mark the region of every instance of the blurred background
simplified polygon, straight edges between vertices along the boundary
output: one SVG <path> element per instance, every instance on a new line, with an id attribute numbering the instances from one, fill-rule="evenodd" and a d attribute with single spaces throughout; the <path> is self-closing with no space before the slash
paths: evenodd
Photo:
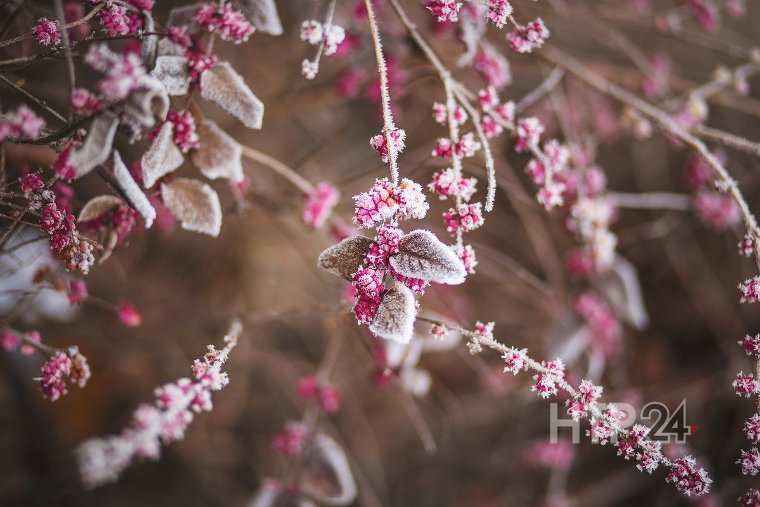
<path id="1" fill-rule="evenodd" d="M 548 437 L 549 404 L 529 391 L 530 376 L 504 376 L 496 353 L 470 356 L 464 346 L 424 354 L 419 366 L 430 372 L 433 386 L 425 397 L 412 396 L 396 382 L 378 385 L 373 354 L 377 341 L 344 310 L 341 281 L 316 269 L 316 256 L 334 241 L 326 230 L 311 230 L 301 221 L 302 195 L 267 167 L 245 162 L 251 186 L 242 210 L 226 185 L 215 182 L 226 211 L 221 236 L 214 240 L 178 229 L 136 234 L 88 277 L 89 293 L 106 301 L 134 303 L 142 315 L 142 326 L 127 329 L 102 305 L 86 302 L 70 320 L 41 319 L 26 323 L 56 347 L 77 344 L 90 361 L 93 376 L 88 386 L 52 404 L 42 399 L 32 379 L 39 373 L 39 359 L 0 353 L 0 506 L 244 506 L 267 477 L 281 477 L 288 460 L 272 451 L 272 439 L 289 419 L 301 419 L 305 406 L 294 390 L 299 378 L 317 371 L 331 342 L 338 348 L 329 378 L 344 394 L 340 412 L 320 419 L 320 427 L 344 446 L 360 491 L 354 505 L 461 506 L 527 506 L 551 504 L 553 491 L 564 491 L 571 506 L 730 505 L 750 484 L 734 463 L 744 443 L 741 426 L 754 407 L 735 396 L 730 386 L 735 372 L 753 367 L 735 342 L 745 334 L 760 331 L 756 308 L 738 303 L 735 285 L 755 273 L 751 262 L 735 255 L 740 229 L 716 231 L 688 210 L 620 210 L 612 227 L 619 239 L 619 253 L 636 267 L 650 324 L 642 330 L 625 327 L 619 349 L 604 365 L 605 399 L 632 402 L 660 401 L 673 409 L 686 398 L 686 420 L 694 428 L 685 446 L 714 477 L 714 495 L 691 504 L 664 482 L 662 470 L 648 476 L 615 454 L 615 449 L 582 442 L 545 467 L 530 449 Z M 339 1 L 335 22 L 346 27 L 357 45 L 348 54 L 324 59 L 316 81 L 301 78 L 301 61 L 314 51 L 298 39 L 302 19 L 323 19 L 326 1 L 278 1 L 284 35 L 255 34 L 244 46 L 218 45 L 219 56 L 231 62 L 267 107 L 262 131 L 249 131 L 208 103 L 201 107 L 239 141 L 279 159 L 313 182 L 330 181 L 342 192 L 335 214 L 350 222 L 353 196 L 387 171 L 367 142 L 380 128 L 372 51 L 365 22 L 354 1 Z M 506 135 L 493 143 L 499 186 L 495 208 L 482 228 L 467 236 L 479 255 L 480 265 L 464 286 L 431 288 L 421 301 L 422 309 L 472 328 L 475 321 L 495 321 L 495 335 L 507 344 L 528 348 L 536 358 L 554 357 L 566 341 L 573 317 L 572 300 L 587 286 L 564 272 L 564 257 L 577 243 L 566 230 L 562 211 L 547 213 L 534 201 L 532 184 L 522 170 L 528 157 L 515 153 Z M 513 1 L 517 15 L 526 20 L 540 15 L 552 32 L 551 42 L 607 77 L 640 93 L 639 74 L 615 46 L 613 33 L 623 33 L 644 55 L 668 54 L 675 96 L 709 80 L 718 65 L 739 66 L 747 61 L 657 30 L 653 14 L 677 7 L 684 2 L 652 1 L 651 11 L 640 13 L 623 1 Z M 164 448 L 161 461 L 132 465 L 118 482 L 86 493 L 79 484 L 72 450 L 86 438 L 120 432 L 137 405 L 152 398 L 154 387 L 188 374 L 192 360 L 221 339 L 233 315 L 242 316 L 245 334 L 229 363 L 230 385 L 214 397 L 214 411 L 196 417 L 183 441 Z M 622 124 L 623 109 L 566 75 L 555 93 L 540 100 L 525 112 L 543 118 L 551 135 L 562 136 L 553 111 L 559 108 L 576 140 L 591 143 L 612 191 L 690 193 L 687 176 L 690 154 L 658 132 L 646 140 L 633 139 Z M 400 160 L 401 174 L 425 185 L 444 163 L 429 156 L 436 138 L 446 133 L 431 117 L 431 102 L 444 100 L 439 79 L 408 38 L 386 1 L 376 2 L 387 53 L 394 62 L 392 89 L 397 123 L 407 131 L 407 148 Z M 749 96 L 727 90 L 710 97 L 710 125 L 760 140 L 760 80 L 751 78 Z M 509 53 L 501 32 L 490 30 L 491 43 L 508 56 L 514 81 L 501 96 L 519 101 L 553 70 L 538 57 Z M 65 104 L 63 60 L 14 70 L 11 76 L 53 104 Z M 760 9 L 750 4 L 746 17 L 725 19 L 720 30 L 706 35 L 689 25 L 686 32 L 747 47 L 760 44 Z M 452 69 L 463 48 L 450 27 L 431 25 L 431 19 L 418 0 L 401 2 Z M 726 163 L 754 210 L 760 206 L 758 157 L 726 150 Z M 5 37 L 22 32 L 51 6 L 46 2 L 26 2 Z M 9 146 L 9 164 L 48 163 L 52 155 L 44 150 Z M 449 206 L 429 197 L 431 209 L 423 225 L 445 238 L 440 214 Z M 96 177 L 76 182 L 80 204 L 105 189 Z M 472 69 L 458 69 L 454 75 L 477 91 L 484 83 Z M 466 160 L 465 170 L 485 185 L 482 163 L 479 157 Z M 363 75 L 354 94 L 339 88 L 348 71 Z M 568 367 L 576 379 L 584 376 L 588 360 L 582 356 Z M 136 159 L 145 145 L 119 143 L 127 158 Z M 160 1 L 154 11 L 159 24 L 176 2 Z M 3 109 L 19 101 L 6 87 L 0 93 Z M 17 54 L 0 48 L 4 59 Z"/>

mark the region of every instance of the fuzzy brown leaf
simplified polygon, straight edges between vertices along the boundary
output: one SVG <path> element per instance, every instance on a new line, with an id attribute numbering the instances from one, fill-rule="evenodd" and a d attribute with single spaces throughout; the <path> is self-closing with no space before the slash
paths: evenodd
<path id="1" fill-rule="evenodd" d="M 100 195 L 89 200 L 84 206 L 80 212 L 78 218 L 78 222 L 86 222 L 97 219 L 115 208 L 121 206 L 125 202 L 120 198 L 113 195 Z"/>
<path id="2" fill-rule="evenodd" d="M 402 238 L 399 245 L 399 253 L 390 258 L 390 263 L 395 271 L 405 276 L 438 283 L 453 284 L 459 284 L 464 282 L 466 275 L 465 267 L 454 251 L 448 246 L 444 244 L 431 232 L 424 230 L 416 230 L 409 233 Z"/>
<path id="3" fill-rule="evenodd" d="M 317 264 L 319 268 L 338 276 L 342 277 L 347 280 L 351 279 L 353 275 L 361 265 L 372 243 L 372 239 L 358 235 L 347 238 L 336 244 L 326 249 L 320 254 Z"/>
<path id="4" fill-rule="evenodd" d="M 192 161 L 206 177 L 211 179 L 226 178 L 236 182 L 244 180 L 242 165 L 242 151 L 240 145 L 214 122 L 209 120 L 204 120 L 198 125 L 199 145 L 191 154 Z"/>
<path id="5" fill-rule="evenodd" d="M 93 120 L 84 142 L 79 148 L 72 151 L 69 157 L 68 164 L 74 168 L 75 172 L 75 179 L 87 174 L 92 171 L 95 167 L 105 162 L 109 157 L 117 127 L 119 122 L 117 117 L 111 113 L 106 112 Z"/>
<path id="6" fill-rule="evenodd" d="M 264 105 L 252 92 L 243 79 L 232 67 L 228 62 L 220 62 L 202 74 L 201 81 L 201 94 L 204 98 L 213 102 L 238 119 L 247 127 L 253 129 L 261 129 L 264 112 Z"/>
<path id="7" fill-rule="evenodd" d="M 140 213 L 144 220 L 146 228 L 150 228 L 156 216 L 155 210 L 138 184 L 137 184 L 124 163 L 118 151 L 114 151 L 113 160 L 113 173 L 119 187 L 133 207 Z"/>
<path id="8" fill-rule="evenodd" d="M 161 184 L 161 195 L 165 205 L 180 222 L 184 229 L 217 237 L 221 229 L 222 217 L 221 205 L 217 193 L 208 185 L 198 180 L 187 178 L 178 178 L 168 183 Z"/>
<path id="9" fill-rule="evenodd" d="M 402 343 L 408 343 L 412 337 L 416 312 L 416 303 L 412 291 L 402 284 L 396 283 L 393 288 L 389 289 L 383 296 L 379 309 L 369 328 L 372 333 L 379 337 Z"/>
<path id="10" fill-rule="evenodd" d="M 179 148 L 173 143 L 174 129 L 172 122 L 165 122 L 160 128 L 158 133 L 149 148 L 142 156 L 141 160 L 144 188 L 150 188 L 162 177 L 174 171 L 184 163 L 184 158 Z"/>
<path id="11" fill-rule="evenodd" d="M 186 95 L 189 89 L 189 83 L 188 60 L 183 56 L 166 54 L 156 58 L 155 66 L 150 75 L 155 78 L 163 84 L 170 96 Z M 165 47 L 163 51 L 169 51 Z"/>

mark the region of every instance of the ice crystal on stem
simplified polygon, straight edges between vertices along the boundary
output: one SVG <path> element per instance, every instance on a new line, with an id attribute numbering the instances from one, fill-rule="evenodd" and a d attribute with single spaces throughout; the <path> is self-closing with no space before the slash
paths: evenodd
<path id="1" fill-rule="evenodd" d="M 235 321 L 224 340 L 225 346 L 219 350 L 210 344 L 206 354 L 192 363 L 192 378 L 183 378 L 156 389 L 154 404 L 142 404 L 134 413 L 131 424 L 119 435 L 87 440 L 77 448 L 77 458 L 81 475 L 85 485 L 92 488 L 110 482 L 116 481 L 126 467 L 138 458 L 154 460 L 159 459 L 161 446 L 183 439 L 185 431 L 194 417 L 194 413 L 206 412 L 212 410 L 211 393 L 222 389 L 229 383 L 228 374 L 221 370 L 232 349 L 236 346 L 241 330 L 240 322 Z"/>

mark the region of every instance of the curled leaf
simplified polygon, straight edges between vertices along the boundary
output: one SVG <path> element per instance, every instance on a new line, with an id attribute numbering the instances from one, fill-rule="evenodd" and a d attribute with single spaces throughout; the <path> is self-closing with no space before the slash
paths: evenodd
<path id="1" fill-rule="evenodd" d="M 179 221 L 184 229 L 217 237 L 221 229 L 222 217 L 221 205 L 217 193 L 208 185 L 197 180 L 188 178 L 178 178 L 168 183 L 161 184 L 161 194 L 164 204 Z"/>
<path id="2" fill-rule="evenodd" d="M 347 238 L 336 244 L 324 250 L 319 256 L 317 264 L 319 268 L 348 280 L 350 280 L 361 265 L 372 243 L 372 239 L 358 235 Z"/>
<path id="3" fill-rule="evenodd" d="M 178 55 L 162 55 L 156 58 L 155 66 L 150 75 L 155 78 L 163 84 L 169 96 L 184 95 L 188 93 L 189 87 L 189 82 L 188 61 L 184 56 Z"/>
<path id="4" fill-rule="evenodd" d="M 408 343 L 412 337 L 416 312 L 416 303 L 412 291 L 402 284 L 396 283 L 393 288 L 389 289 L 384 295 L 375 317 L 369 327 L 372 333 L 379 337 L 403 343 Z"/>
<path id="5" fill-rule="evenodd" d="M 240 145 L 214 122 L 209 120 L 204 120 L 198 125 L 199 147 L 192 151 L 191 158 L 193 162 L 207 178 L 213 179 L 220 178 L 227 178 L 234 182 L 241 182 L 244 178 L 242 164 L 242 151 Z"/>
<path id="6" fill-rule="evenodd" d="M 165 119 L 169 109 L 169 97 L 166 89 L 162 82 L 155 78 L 148 76 L 144 76 L 141 80 L 140 89 L 131 94 L 124 106 L 124 113 L 129 119 L 128 123 L 139 125 L 145 128 L 150 128 L 154 126 L 156 117 L 162 121 Z"/>
<path id="7" fill-rule="evenodd" d="M 174 128 L 172 122 L 165 122 L 160 128 L 158 133 L 149 148 L 143 155 L 141 159 L 141 163 L 143 175 L 143 181 L 145 188 L 151 188 L 156 182 L 160 178 L 174 171 L 183 164 L 184 158 L 180 150 L 173 142 Z"/>
<path id="8" fill-rule="evenodd" d="M 124 204 L 124 201 L 119 197 L 112 195 L 101 195 L 91 199 L 87 202 L 79 213 L 78 222 L 86 222 L 97 219 L 112 210 Z"/>
<path id="9" fill-rule="evenodd" d="M 330 437 L 323 433 L 318 433 L 314 438 L 313 444 L 306 452 L 304 459 L 304 466 L 302 490 L 321 504 L 336 506 L 350 505 L 356 498 L 357 488 L 345 453 L 339 444 Z"/>
<path id="10" fill-rule="evenodd" d="M 240 3 L 248 17 L 254 26 L 263 33 L 267 33 L 271 35 L 280 35 L 284 32 L 277 10 L 275 0 L 242 0 Z"/>
<path id="11" fill-rule="evenodd" d="M 454 251 L 449 247 L 441 242 L 433 233 L 425 230 L 416 230 L 409 233 L 402 238 L 399 245 L 399 253 L 390 258 L 390 263 L 394 270 L 404 276 L 438 283 L 459 284 L 464 282 L 466 275 L 465 267 Z"/>
<path id="12" fill-rule="evenodd" d="M 97 166 L 105 162 L 109 156 L 118 124 L 118 118 L 110 112 L 106 112 L 93 120 L 87 135 L 82 145 L 78 148 L 72 151 L 68 160 L 68 164 L 74 168 L 76 178 L 83 176 L 91 171 Z"/>
<path id="13" fill-rule="evenodd" d="M 261 129 L 264 111 L 264 105 L 252 92 L 243 79 L 232 67 L 228 62 L 220 62 L 202 74 L 201 79 L 201 94 L 204 98 L 213 102 L 238 119 L 247 127 L 253 129 Z"/>
<path id="14" fill-rule="evenodd" d="M 114 151 L 113 160 L 113 173 L 118 186 L 123 192 L 127 199 L 143 218 L 145 223 L 145 228 L 150 228 L 155 220 L 156 214 L 155 210 L 144 193 L 135 181 L 123 161 L 118 151 Z"/>
<path id="15" fill-rule="evenodd" d="M 649 321 L 648 313 L 644 304 L 640 282 L 636 268 L 628 261 L 620 256 L 616 256 L 610 269 L 600 276 L 599 282 L 600 290 L 609 302 L 615 313 L 632 326 L 639 330 L 646 328 Z"/>

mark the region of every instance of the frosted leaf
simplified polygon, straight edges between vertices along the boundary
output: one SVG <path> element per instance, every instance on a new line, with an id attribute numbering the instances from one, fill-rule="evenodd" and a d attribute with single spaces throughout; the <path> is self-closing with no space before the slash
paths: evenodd
<path id="1" fill-rule="evenodd" d="M 372 242 L 371 238 L 357 235 L 345 239 L 338 243 L 324 250 L 319 256 L 317 266 L 321 269 L 350 281 L 354 274 L 362 264 Z"/>
<path id="2" fill-rule="evenodd" d="M 201 79 L 201 93 L 202 97 L 213 102 L 238 119 L 247 127 L 253 129 L 261 129 L 264 112 L 264 105 L 252 92 L 243 79 L 231 66 L 228 62 L 220 62 L 202 74 Z"/>
<path id="3" fill-rule="evenodd" d="M 297 494 L 288 490 L 278 483 L 267 483 L 266 480 L 252 499 L 248 502 L 248 507 L 317 507 L 310 499 L 297 496 Z"/>
<path id="4" fill-rule="evenodd" d="M 142 190 L 135 181 L 119 155 L 118 151 L 114 151 L 113 160 L 113 173 L 118 185 L 130 203 L 144 219 L 146 229 L 151 227 L 156 216 L 155 210 L 150 203 Z"/>
<path id="5" fill-rule="evenodd" d="M 262 32 L 272 35 L 280 35 L 284 32 L 277 10 L 275 0 L 240 0 L 240 4 L 255 28 Z"/>
<path id="6" fill-rule="evenodd" d="M 166 24 L 167 27 L 171 26 L 175 26 L 179 27 L 183 26 L 188 27 L 188 33 L 192 34 L 198 31 L 199 26 L 195 22 L 194 16 L 199 7 L 203 5 L 203 2 L 193 4 L 179 7 L 173 9 L 169 12 Z"/>
<path id="7" fill-rule="evenodd" d="M 357 487 L 344 450 L 335 440 L 323 433 L 318 433 L 314 438 L 313 445 L 305 452 L 302 491 L 315 499 L 318 503 L 333 506 L 349 505 L 355 500 L 357 493 Z"/>
<path id="8" fill-rule="evenodd" d="M 148 70 L 152 69 L 155 63 L 157 51 L 158 40 L 158 36 L 154 35 L 145 35 L 142 39 L 141 57 L 144 65 Z M 148 11 L 142 11 L 141 14 L 144 22 L 143 31 L 148 33 L 155 32 L 155 22 L 152 14 Z"/>
<path id="9" fill-rule="evenodd" d="M 416 305 L 413 292 L 402 284 L 396 283 L 393 288 L 389 289 L 384 295 L 375 317 L 369 327 L 372 333 L 379 337 L 403 343 L 408 343 L 412 336 L 414 323 L 416 315 Z"/>
<path id="10" fill-rule="evenodd" d="M 403 389 L 414 396 L 419 397 L 423 397 L 428 393 L 432 383 L 431 377 L 428 371 L 418 368 L 403 368 L 400 372 L 399 376 Z"/>
<path id="11" fill-rule="evenodd" d="M 91 171 L 98 165 L 103 163 L 108 159 L 118 124 L 118 118 L 109 112 L 107 112 L 94 119 L 82 146 L 72 151 L 69 157 L 68 164 L 74 168 L 75 172 L 75 179 L 83 176 Z"/>
<path id="12" fill-rule="evenodd" d="M 125 202 L 120 198 L 113 195 L 101 195 L 91 199 L 87 202 L 79 213 L 78 222 L 86 222 L 97 219 L 115 208 L 121 206 Z"/>
<path id="13" fill-rule="evenodd" d="M 174 42 L 167 38 L 160 38 L 158 45 L 158 49 L 157 51 L 159 56 L 184 56 L 187 50 L 181 45 Z"/>
<path id="14" fill-rule="evenodd" d="M 165 122 L 161 127 L 157 135 L 148 149 L 143 155 L 141 159 L 143 178 L 143 183 L 145 188 L 150 188 L 162 177 L 174 171 L 183 164 L 184 158 L 178 147 L 174 144 L 173 137 L 173 132 L 174 128 L 172 122 Z"/>
<path id="15" fill-rule="evenodd" d="M 240 145 L 214 122 L 209 120 L 203 120 L 198 126 L 199 146 L 191 154 L 191 159 L 204 175 L 209 179 L 226 178 L 236 182 L 241 182 L 244 178 L 241 159 L 242 153 Z"/>
<path id="16" fill-rule="evenodd" d="M 124 107 L 124 113 L 130 117 L 130 124 L 138 124 L 146 128 L 151 128 L 155 123 L 156 117 L 163 121 L 168 113 L 170 103 L 166 88 L 157 78 L 146 76 L 141 79 L 140 89 L 130 95 Z"/>
<path id="17" fill-rule="evenodd" d="M 404 276 L 440 283 L 453 284 L 459 284 L 464 282 L 466 275 L 466 271 L 462 262 L 451 248 L 444 244 L 431 232 L 424 230 L 415 230 L 404 236 L 400 241 L 398 254 L 390 257 L 390 263 L 394 270 Z"/>
<path id="18" fill-rule="evenodd" d="M 648 313 L 644 304 L 639 278 L 636 268 L 628 261 L 620 256 L 616 256 L 610 269 L 600 276 L 600 290 L 609 302 L 613 309 L 615 314 L 635 328 L 639 330 L 646 328 L 648 324 Z"/>
<path id="19" fill-rule="evenodd" d="M 182 56 L 162 55 L 157 58 L 154 69 L 152 70 L 151 75 L 162 83 L 170 96 L 187 95 L 189 88 L 189 78 L 187 57 Z"/>
<path id="20" fill-rule="evenodd" d="M 162 183 L 161 188 L 161 194 L 164 204 L 181 223 L 182 227 L 186 230 L 207 234 L 216 237 L 220 232 L 222 220 L 222 212 L 220 203 L 217 193 L 208 185 L 196 179 L 184 178 L 178 178 L 168 183 Z"/>

